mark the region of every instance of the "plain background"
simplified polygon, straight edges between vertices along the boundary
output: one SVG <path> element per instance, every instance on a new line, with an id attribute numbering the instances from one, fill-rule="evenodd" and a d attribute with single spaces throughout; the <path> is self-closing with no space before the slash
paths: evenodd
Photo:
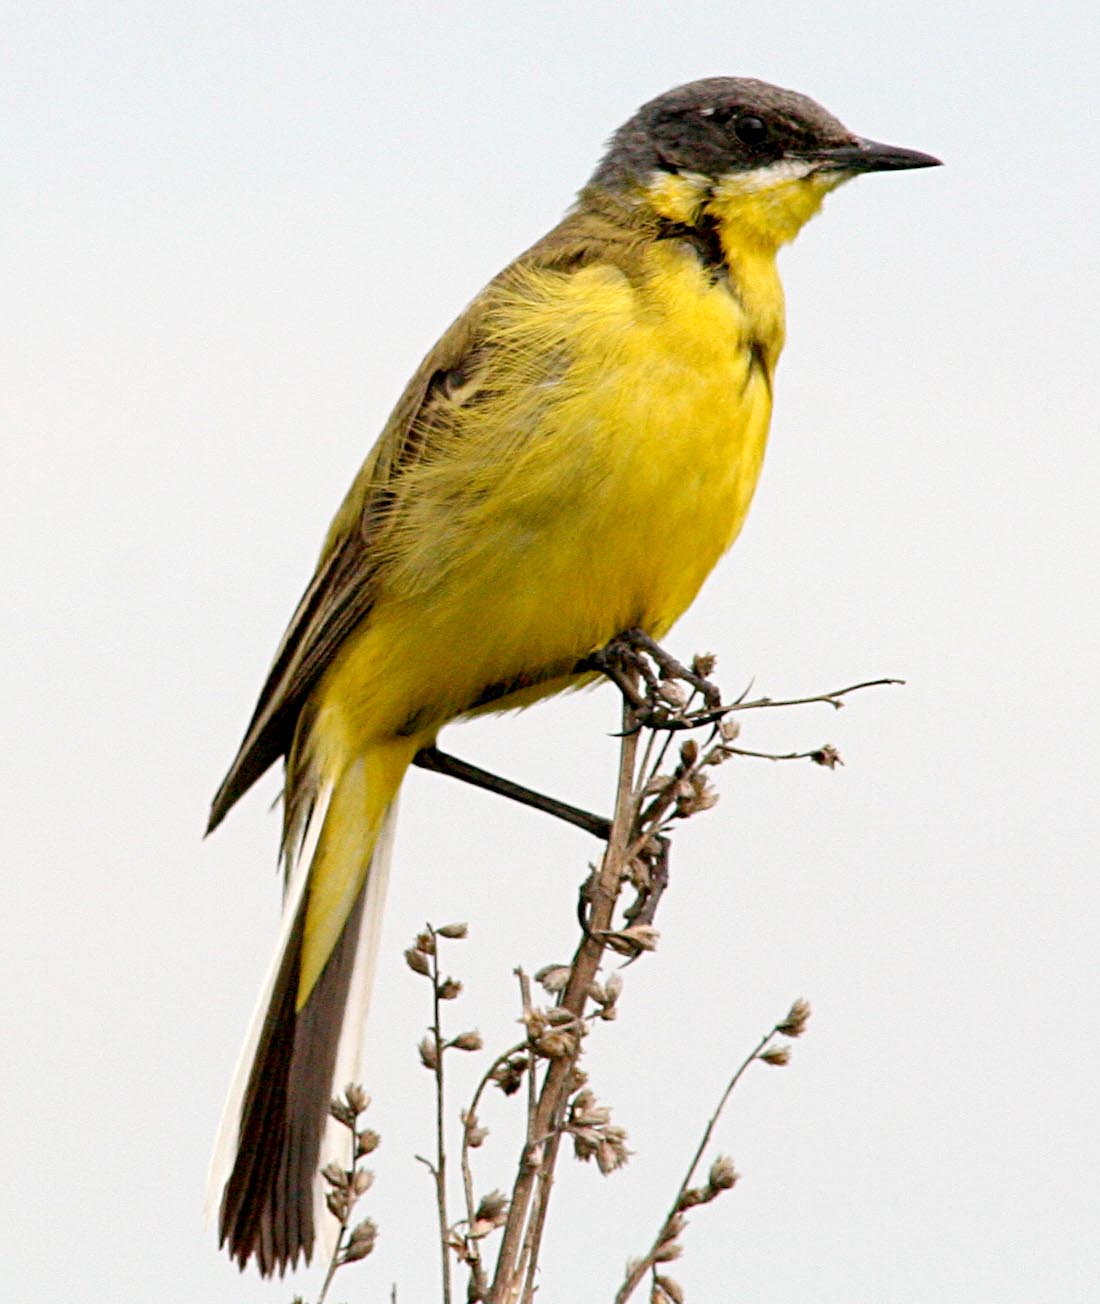
<path id="1" fill-rule="evenodd" d="M 782 259 L 790 316 L 767 467 L 748 529 L 669 641 L 676 651 L 715 650 L 726 689 L 797 695 L 889 673 L 909 686 L 748 722 L 747 745 L 785 749 L 836 743 L 846 768 L 731 764 L 720 775 L 722 803 L 679 835 L 660 952 L 628 970 L 620 1020 L 591 1038 L 589 1071 L 637 1154 L 622 1174 L 562 1164 L 540 1299 L 609 1300 L 627 1257 L 647 1245 L 730 1067 L 800 993 L 816 1011 L 790 1068 L 750 1073 L 715 1138 L 745 1176 L 737 1190 L 693 1216 L 677 1275 L 691 1299 L 878 1304 L 1097 1298 L 1096 594 L 1097 549 L 1096 5 L 870 4 L 244 4 L 25 4 L 6 13 L 0 59 L 4 629 L 1 1281 L 6 1298 L 32 1300 L 283 1301 L 318 1278 L 265 1285 L 222 1259 L 201 1219 L 203 1173 L 223 1094 L 277 925 L 275 775 L 204 845 L 204 816 L 338 500 L 421 353 L 487 278 L 556 220 L 597 161 L 605 138 L 640 102 L 679 82 L 716 73 L 755 75 L 813 94 L 860 133 L 942 155 L 943 170 L 862 179 L 838 193 Z M 383 1142 L 366 1210 L 382 1225 L 376 1258 L 338 1279 L 337 1299 L 436 1300 L 430 1183 L 411 1155 L 431 1145 L 431 1080 L 414 1059 L 428 1003 L 399 954 L 423 920 L 469 919 L 473 937 L 452 953 L 468 991 L 450 1013 L 499 1048 L 515 1037 L 515 964 L 533 969 L 570 953 L 574 891 L 595 848 L 582 835 L 421 772 L 408 780 L 365 1075 Z M 610 804 L 617 704 L 607 689 L 445 734 L 459 753 L 590 807 Z M 495 1104 L 476 1175 L 482 1191 L 511 1182 L 514 1111 Z"/>

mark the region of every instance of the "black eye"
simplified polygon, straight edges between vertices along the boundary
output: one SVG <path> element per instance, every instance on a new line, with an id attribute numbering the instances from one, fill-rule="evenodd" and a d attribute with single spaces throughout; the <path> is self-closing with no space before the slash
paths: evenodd
<path id="1" fill-rule="evenodd" d="M 769 132 L 768 126 L 760 117 L 753 115 L 745 115 L 740 118 L 735 125 L 735 133 L 742 142 L 751 147 L 759 146 L 768 138 Z"/>

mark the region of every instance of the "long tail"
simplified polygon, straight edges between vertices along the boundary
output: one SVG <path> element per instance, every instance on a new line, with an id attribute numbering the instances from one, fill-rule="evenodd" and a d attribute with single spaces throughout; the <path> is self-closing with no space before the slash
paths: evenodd
<path id="1" fill-rule="evenodd" d="M 207 1211 L 218 1210 L 220 1240 L 243 1269 L 253 1255 L 263 1275 L 295 1266 L 300 1255 L 310 1258 L 318 1228 L 327 1217 L 317 1170 L 328 1158 L 329 1101 L 358 1071 L 361 1040 L 378 948 L 392 846 L 397 790 L 411 754 L 407 744 L 380 748 L 346 766 L 315 813 L 313 847 L 305 846 L 288 883 L 281 936 L 237 1068 L 223 1115 L 208 1177 Z"/>

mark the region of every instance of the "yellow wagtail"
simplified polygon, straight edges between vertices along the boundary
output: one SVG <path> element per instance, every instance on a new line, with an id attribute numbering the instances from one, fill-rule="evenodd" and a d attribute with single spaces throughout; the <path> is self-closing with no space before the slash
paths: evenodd
<path id="1" fill-rule="evenodd" d="M 754 80 L 712 77 L 673 90 L 644 105 L 620 130 L 566 218 L 497 276 L 444 334 L 415 373 L 335 517 L 314 576 L 289 624 L 236 759 L 213 802 L 210 829 L 276 760 L 285 758 L 283 853 L 288 881 L 282 933 L 227 1104 L 209 1179 L 223 1242 L 242 1268 L 253 1255 L 265 1275 L 311 1255 L 318 1204 L 316 1173 L 330 1096 L 357 1073 L 358 1050 L 380 930 L 396 797 L 406 768 L 447 722 L 484 710 L 510 709 L 583 682 L 583 660 L 629 627 L 660 638 L 687 606 L 744 521 L 764 455 L 774 371 L 784 340 L 784 299 L 774 260 L 835 187 L 859 173 L 933 166 L 938 159 L 859 138 L 809 98 Z"/>

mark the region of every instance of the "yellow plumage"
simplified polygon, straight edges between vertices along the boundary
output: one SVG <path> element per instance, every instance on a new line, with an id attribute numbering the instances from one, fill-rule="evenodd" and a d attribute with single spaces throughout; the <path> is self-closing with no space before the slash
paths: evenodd
<path id="1" fill-rule="evenodd" d="M 266 1272 L 310 1251 L 314 1227 L 306 1202 L 343 1010 L 354 964 L 368 968 L 378 919 L 363 920 L 365 898 L 381 908 L 376 846 L 409 763 L 447 721 L 482 711 L 512 708 L 584 681 L 577 664 L 631 626 L 660 638 L 684 610 L 744 522 L 761 468 L 771 410 L 772 377 L 784 341 L 784 307 L 774 259 L 835 185 L 870 166 L 924 166 L 903 151 L 860 162 L 867 146 L 807 99 L 756 83 L 716 79 L 669 93 L 627 124 L 574 210 L 553 231 L 495 279 L 444 336 L 419 368 L 334 520 L 314 579 L 287 633 L 236 762 L 215 801 L 211 825 L 276 757 L 287 756 L 284 852 L 292 869 L 311 821 L 325 811 L 300 898 L 292 895 L 283 951 L 265 994 L 252 1067 L 227 1115 L 234 1167 L 221 1195 L 222 1234 L 241 1263 L 255 1253 Z"/>
<path id="2" fill-rule="evenodd" d="M 426 442 L 419 462 L 402 477 L 396 519 L 378 549 L 383 577 L 368 626 L 348 640 L 320 686 L 319 745 L 333 769 L 376 748 L 410 759 L 446 721 L 467 711 L 486 686 L 509 683 L 527 671 L 554 678 L 496 700 L 492 709 L 514 708 L 556 689 L 578 660 L 633 625 L 659 638 L 683 612 L 744 521 L 762 464 L 771 408 L 769 371 L 783 342 L 782 294 L 772 257 L 754 263 L 754 296 L 743 303 L 725 283 L 711 284 L 693 254 L 667 243 L 641 246 L 631 272 L 603 264 L 574 274 L 518 270 L 495 291 L 486 309 L 486 341 L 495 351 L 492 380 L 500 392 L 456 409 L 441 446 Z M 355 896 L 348 888 L 321 890 L 323 879 L 311 888 L 299 1001 L 305 1001 Z M 396 764 L 388 764 L 389 797 L 401 780 Z M 370 823 L 380 823 L 385 806 L 371 810 Z M 352 810 L 346 816 L 360 825 L 367 812 Z M 344 815 L 330 809 L 328 825 Z"/>

